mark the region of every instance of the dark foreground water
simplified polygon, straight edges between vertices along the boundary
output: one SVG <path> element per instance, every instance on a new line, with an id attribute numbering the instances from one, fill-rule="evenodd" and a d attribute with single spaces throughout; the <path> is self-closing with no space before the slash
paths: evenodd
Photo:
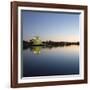
<path id="1" fill-rule="evenodd" d="M 79 74 L 79 46 L 77 45 L 71 45 L 73 46 L 57 47 L 51 47 L 53 48 L 47 47 L 49 48 L 45 47 L 37 46 L 31 47 L 27 49 L 24 49 L 22 52 L 23 56 L 21 57 L 23 58 L 22 65 L 22 76 L 25 77 L 44 76 L 59 75 L 66 75 Z"/>

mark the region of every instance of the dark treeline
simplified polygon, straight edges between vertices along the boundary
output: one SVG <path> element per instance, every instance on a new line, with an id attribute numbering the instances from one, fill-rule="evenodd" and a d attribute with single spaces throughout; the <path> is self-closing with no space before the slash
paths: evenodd
<path id="1" fill-rule="evenodd" d="M 46 45 L 58 46 L 62 46 L 75 45 L 79 45 L 79 42 L 64 42 L 66 41 L 59 42 L 51 41 L 47 41 L 42 43 Z"/>
<path id="2" fill-rule="evenodd" d="M 23 48 L 26 49 L 30 46 L 30 43 L 26 41 L 23 40 Z"/>
<path id="3" fill-rule="evenodd" d="M 33 42 L 31 41 L 27 42 L 29 41 L 24 41 L 23 39 L 23 48 L 27 48 L 31 46 L 44 46 L 51 47 L 49 46 L 53 47 L 64 46 L 75 45 L 79 45 L 79 42 L 67 42 L 63 41 L 59 42 L 53 41 L 43 41 L 42 44 L 38 45 L 33 45 Z"/>

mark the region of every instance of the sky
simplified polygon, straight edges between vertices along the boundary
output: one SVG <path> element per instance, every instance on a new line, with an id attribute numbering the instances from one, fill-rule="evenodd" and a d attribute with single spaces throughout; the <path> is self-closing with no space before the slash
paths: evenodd
<path id="1" fill-rule="evenodd" d="M 50 40 L 55 41 L 64 41 L 73 42 L 80 41 L 79 38 L 80 34 L 79 29 L 79 18 L 80 14 L 78 13 L 73 13 L 57 12 L 52 12 L 34 11 L 26 10 L 22 10 L 21 13 L 21 23 L 22 27 L 21 25 L 23 31 L 22 38 L 23 36 L 23 40 L 29 41 L 31 39 L 36 36 L 39 36 L 40 37 L 42 41 Z"/>

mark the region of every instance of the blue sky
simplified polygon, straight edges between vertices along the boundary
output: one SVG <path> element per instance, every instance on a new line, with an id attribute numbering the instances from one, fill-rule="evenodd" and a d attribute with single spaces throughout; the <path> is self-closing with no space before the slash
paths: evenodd
<path id="1" fill-rule="evenodd" d="M 74 41 L 79 41 L 79 15 L 81 14 L 77 13 L 66 13 L 58 12 L 60 13 L 52 12 L 46 12 L 34 11 L 26 10 L 22 10 L 21 13 L 22 26 L 23 34 L 23 40 L 29 40 L 33 38 L 34 36 L 38 36 L 42 39 L 41 40 L 47 41 L 45 40 L 60 41 L 71 41 L 76 42 Z"/>

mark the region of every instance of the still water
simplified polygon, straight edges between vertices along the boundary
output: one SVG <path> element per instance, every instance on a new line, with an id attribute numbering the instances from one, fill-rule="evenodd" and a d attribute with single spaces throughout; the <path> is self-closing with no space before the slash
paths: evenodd
<path id="1" fill-rule="evenodd" d="M 44 76 L 59 75 L 66 75 L 79 74 L 79 46 L 77 45 L 70 45 L 72 46 L 56 47 L 46 47 L 36 46 L 28 48 L 23 50 L 22 55 L 23 53 L 22 59 L 23 57 L 22 66 L 22 73 L 23 71 L 22 76 L 25 77 Z"/>

